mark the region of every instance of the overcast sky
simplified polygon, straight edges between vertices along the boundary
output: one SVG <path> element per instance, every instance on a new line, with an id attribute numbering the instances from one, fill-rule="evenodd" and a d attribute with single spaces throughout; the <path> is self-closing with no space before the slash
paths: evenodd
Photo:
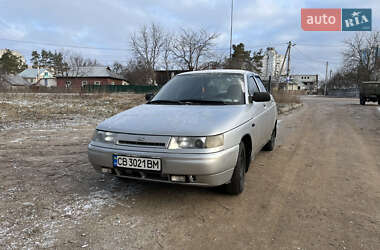
<path id="1" fill-rule="evenodd" d="M 229 29 L 231 0 L 93 0 L 0 0 L 0 48 L 8 48 L 21 52 L 28 61 L 32 50 L 43 48 L 53 50 L 73 50 L 87 57 L 95 58 L 103 64 L 111 64 L 115 61 L 125 63 L 132 57 L 129 48 L 130 34 L 142 25 L 156 22 L 169 31 L 175 32 L 180 28 L 191 28 L 196 29 L 203 28 L 211 32 L 220 33 L 215 52 L 228 55 L 229 47 Z M 248 49 L 255 50 L 271 46 L 281 53 L 285 53 L 286 43 L 290 40 L 297 44 L 292 51 L 291 73 L 302 73 L 319 74 L 324 79 L 325 65 L 327 60 L 334 70 L 341 65 L 342 61 L 341 53 L 343 48 L 342 41 L 355 34 L 351 32 L 306 32 L 301 30 L 300 19 L 301 8 L 372 8 L 372 29 L 379 30 L 380 18 L 380 0 L 315 1 L 265 0 L 234 0 L 234 22 L 233 43 L 243 42 Z M 86 49 L 77 47 L 89 47 L 98 49 Z M 78 48 L 68 47 L 62 46 L 73 46 Z"/>

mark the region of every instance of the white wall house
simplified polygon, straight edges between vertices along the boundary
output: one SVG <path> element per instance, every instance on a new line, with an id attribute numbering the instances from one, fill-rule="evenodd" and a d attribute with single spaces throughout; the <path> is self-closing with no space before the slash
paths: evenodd
<path id="1" fill-rule="evenodd" d="M 296 75 L 291 75 L 292 89 L 290 90 L 305 90 L 310 92 L 316 91 L 318 86 L 318 75 L 306 74 L 300 74 Z"/>
<path id="2" fill-rule="evenodd" d="M 56 79 L 51 72 L 45 69 L 41 68 L 39 69 L 29 68 L 22 71 L 24 72 L 19 73 L 20 76 L 33 85 L 35 85 L 47 87 L 57 87 L 57 81 Z"/>

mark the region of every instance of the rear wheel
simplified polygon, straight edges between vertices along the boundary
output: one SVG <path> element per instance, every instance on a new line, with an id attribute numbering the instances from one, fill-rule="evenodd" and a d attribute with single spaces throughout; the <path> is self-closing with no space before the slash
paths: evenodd
<path id="1" fill-rule="evenodd" d="M 268 142 L 263 148 L 263 150 L 268 151 L 273 151 L 273 150 L 275 146 L 276 137 L 277 131 L 277 124 L 273 130 L 271 137 L 271 138 Z"/>
<path id="2" fill-rule="evenodd" d="M 239 153 L 237 161 L 231 180 L 231 182 L 225 185 L 225 191 L 230 194 L 237 195 L 241 193 L 244 189 L 245 176 L 246 168 L 246 155 L 245 146 L 243 142 L 241 142 L 239 146 Z"/>
<path id="3" fill-rule="evenodd" d="M 365 105 L 365 99 L 364 98 L 360 98 L 360 105 Z"/>

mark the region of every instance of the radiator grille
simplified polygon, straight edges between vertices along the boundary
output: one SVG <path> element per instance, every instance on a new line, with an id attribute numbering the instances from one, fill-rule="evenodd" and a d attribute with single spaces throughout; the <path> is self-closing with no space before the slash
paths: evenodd
<path id="1" fill-rule="evenodd" d="M 120 140 L 119 139 L 118 144 L 123 145 L 128 145 L 145 146 L 161 147 L 165 147 L 165 143 L 155 142 L 146 142 L 136 141 L 124 140 Z"/>

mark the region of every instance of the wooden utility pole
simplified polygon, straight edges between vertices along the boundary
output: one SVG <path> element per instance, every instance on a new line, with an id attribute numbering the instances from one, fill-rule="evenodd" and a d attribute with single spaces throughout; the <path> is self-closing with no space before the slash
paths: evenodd
<path id="1" fill-rule="evenodd" d="M 288 82 L 290 75 L 290 57 L 291 47 L 295 46 L 297 44 L 292 44 L 291 40 L 290 42 L 289 40 L 288 45 L 282 64 L 280 70 L 280 76 L 281 76 L 283 69 L 286 58 L 287 60 L 287 67 L 286 78 Z"/>
<path id="2" fill-rule="evenodd" d="M 291 76 L 290 75 L 290 54 L 292 45 L 291 41 L 289 41 L 288 46 L 288 55 L 287 70 L 287 77 Z"/>
<path id="3" fill-rule="evenodd" d="M 327 93 L 327 89 L 328 75 L 328 60 L 326 63 L 326 68 L 325 83 L 325 89 L 324 94 L 326 97 Z"/>
<path id="4" fill-rule="evenodd" d="M 285 57 L 284 55 L 284 60 L 282 60 L 282 64 L 281 65 L 279 77 L 281 77 L 282 73 L 282 71 L 284 68 L 285 61 L 287 56 L 288 56 L 289 47 L 289 45 L 287 49 L 286 47 Z"/>
<path id="5" fill-rule="evenodd" d="M 280 72 L 279 76 L 281 77 L 284 65 L 286 59 L 288 54 L 289 48 L 289 44 L 288 46 L 284 57 L 280 70 Z"/>

